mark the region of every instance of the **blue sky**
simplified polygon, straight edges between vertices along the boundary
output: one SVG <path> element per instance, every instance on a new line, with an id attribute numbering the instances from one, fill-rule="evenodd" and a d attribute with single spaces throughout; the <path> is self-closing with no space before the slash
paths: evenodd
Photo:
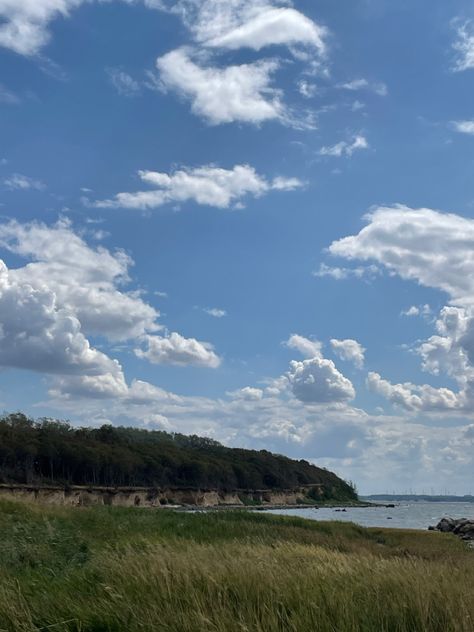
<path id="1" fill-rule="evenodd" d="M 167 0 L 0 0 L 0 191 L 0 255 L 4 263 L 0 271 L 0 399 L 3 409 L 67 418 L 80 425 L 125 424 L 212 436 L 230 445 L 269 449 L 321 464 L 356 482 L 362 492 L 420 490 L 471 492 L 474 438 L 474 243 L 473 146 L 474 10 L 468 1 L 380 1 Z"/>

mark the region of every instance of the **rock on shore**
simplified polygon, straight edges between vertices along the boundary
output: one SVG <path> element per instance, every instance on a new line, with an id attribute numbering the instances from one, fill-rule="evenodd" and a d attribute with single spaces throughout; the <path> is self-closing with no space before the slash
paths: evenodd
<path id="1" fill-rule="evenodd" d="M 469 541 L 474 541 L 474 519 L 454 519 L 446 517 L 441 520 L 436 526 L 429 527 L 430 530 L 434 530 L 446 533 L 452 533 L 464 540 Z"/>

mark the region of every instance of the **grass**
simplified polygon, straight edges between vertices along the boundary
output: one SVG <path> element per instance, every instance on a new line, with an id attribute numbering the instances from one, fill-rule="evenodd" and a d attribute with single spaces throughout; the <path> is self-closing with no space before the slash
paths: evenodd
<path id="1" fill-rule="evenodd" d="M 188 513 L 159 510 L 105 507 L 87 508 L 49 507 L 2 501 L 0 507 L 0 631 L 136 632 L 161 631 L 178 632 L 327 632 L 441 632 L 474 631 L 474 553 L 455 537 L 438 533 L 364 528 L 348 523 L 324 523 L 244 511 L 232 512 Z"/>

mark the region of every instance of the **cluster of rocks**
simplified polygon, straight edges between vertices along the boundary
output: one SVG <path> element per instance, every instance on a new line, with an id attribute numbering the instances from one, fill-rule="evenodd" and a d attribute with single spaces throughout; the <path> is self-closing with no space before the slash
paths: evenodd
<path id="1" fill-rule="evenodd" d="M 446 533 L 452 533 L 467 541 L 474 541 L 474 519 L 454 519 L 446 517 L 441 520 L 436 526 L 430 526 L 428 530 L 434 530 Z"/>

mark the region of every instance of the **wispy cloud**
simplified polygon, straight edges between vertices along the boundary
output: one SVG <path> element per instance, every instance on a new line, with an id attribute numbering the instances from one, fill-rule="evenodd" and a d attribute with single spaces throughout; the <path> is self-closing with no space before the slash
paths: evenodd
<path id="1" fill-rule="evenodd" d="M 353 91 L 365 90 L 373 92 L 380 96 L 388 96 L 388 89 L 385 83 L 381 82 L 371 82 L 364 78 L 360 78 L 347 82 L 338 84 L 338 88 L 346 90 Z"/>
<path id="2" fill-rule="evenodd" d="M 343 141 L 331 146 L 325 146 L 320 149 L 319 154 L 323 156 L 340 157 L 344 156 L 351 157 L 355 151 L 367 149 L 369 148 L 369 144 L 366 138 L 362 135 L 357 135 L 350 141 Z"/>
<path id="3" fill-rule="evenodd" d="M 6 188 L 10 190 L 27 190 L 32 189 L 40 191 L 45 189 L 46 185 L 41 181 L 27 176 L 19 173 L 15 173 L 10 176 L 4 179 L 3 183 Z"/>
<path id="4" fill-rule="evenodd" d="M 207 314 L 215 318 L 219 319 L 224 317 L 227 316 L 227 311 L 219 308 L 204 308 L 203 311 Z"/>
<path id="5" fill-rule="evenodd" d="M 20 103 L 21 99 L 14 93 L 7 88 L 2 84 L 0 82 L 0 103 L 12 105 L 16 105 Z"/>
<path id="6" fill-rule="evenodd" d="M 456 52 L 456 57 L 454 63 L 453 70 L 458 72 L 470 69 L 474 69 L 474 26 L 471 20 L 459 23 L 459 21 L 455 21 L 457 36 L 457 38 L 453 45 L 453 47 Z"/>
<path id="7" fill-rule="evenodd" d="M 337 266 L 329 266 L 326 264 L 322 263 L 317 271 L 313 272 L 313 276 L 321 278 L 328 277 L 337 280 L 346 280 L 352 278 L 357 278 L 361 279 L 365 277 L 372 278 L 380 275 L 381 273 L 380 269 L 374 265 L 362 266 L 358 266 L 354 268 L 341 267 Z"/>
<path id="8" fill-rule="evenodd" d="M 257 51 L 269 46 L 288 46 L 293 53 L 298 54 L 297 47 L 311 49 L 321 56 L 325 55 L 327 48 L 326 40 L 328 33 L 327 27 L 317 23 L 283 1 L 255 0 L 202 0 L 198 2 L 191 0 L 182 0 L 177 2 L 174 10 L 182 14 L 196 41 L 205 47 L 235 50 L 242 48 L 250 48 Z"/>
<path id="9" fill-rule="evenodd" d="M 135 80 L 126 72 L 118 68 L 108 68 L 106 71 L 110 82 L 120 95 L 128 97 L 136 96 L 140 93 L 141 89 L 140 83 Z"/>

